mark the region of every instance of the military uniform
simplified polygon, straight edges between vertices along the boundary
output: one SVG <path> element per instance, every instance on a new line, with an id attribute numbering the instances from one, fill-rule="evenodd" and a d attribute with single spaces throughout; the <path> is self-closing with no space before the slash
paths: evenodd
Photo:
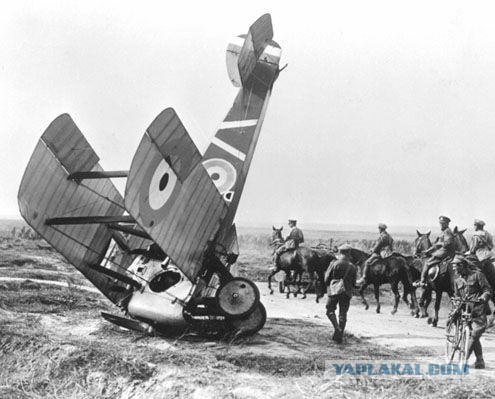
<path id="1" fill-rule="evenodd" d="M 372 255 L 365 261 L 362 273 L 362 279 L 358 282 L 365 283 L 368 270 L 371 265 L 378 260 L 391 256 L 393 252 L 393 240 L 389 233 L 385 230 L 387 226 L 383 224 L 380 224 L 379 227 L 381 229 L 380 234 L 372 250 Z"/>
<path id="2" fill-rule="evenodd" d="M 437 238 L 434 245 L 436 249 L 431 256 L 429 260 L 424 263 L 421 276 L 421 282 L 426 285 L 426 279 L 428 271 L 430 267 L 439 263 L 443 260 L 449 257 L 453 258 L 455 254 L 455 246 L 454 237 L 453 233 L 448 226 L 442 230 L 440 234 Z M 443 216 L 438 219 L 443 222 L 450 222 L 449 218 Z"/>
<path id="3" fill-rule="evenodd" d="M 293 227 L 292 227 L 288 235 L 286 236 L 284 244 L 277 249 L 276 253 L 279 255 L 284 252 L 292 249 L 296 249 L 300 246 L 298 245 L 304 242 L 304 238 L 303 233 L 300 229 L 295 226 Z"/>
<path id="4" fill-rule="evenodd" d="M 493 240 L 492 235 L 488 232 L 484 230 L 478 230 L 473 233 L 469 250 L 469 254 L 476 256 L 480 262 L 482 262 L 493 257 L 492 251 L 493 247 Z"/>
<path id="5" fill-rule="evenodd" d="M 352 296 L 352 290 L 356 282 L 356 267 L 348 259 L 345 254 L 338 259 L 332 262 L 328 268 L 325 275 L 325 284 L 327 285 L 328 299 L 326 306 L 326 313 L 335 330 L 333 339 L 338 342 L 342 342 L 343 335 L 347 319 L 347 314 Z M 342 246 L 341 252 L 349 250 L 351 246 Z M 335 312 L 338 304 L 339 308 L 339 313 L 338 322 Z"/>
<path id="6" fill-rule="evenodd" d="M 468 353 L 467 358 L 474 351 L 476 358 L 475 367 L 485 368 L 482 353 L 482 347 L 480 341 L 480 337 L 486 329 L 487 325 L 486 309 L 488 300 L 491 298 L 492 292 L 491 288 L 485 276 L 480 272 L 476 270 L 472 270 L 466 267 L 464 276 L 463 274 L 455 280 L 454 287 L 455 296 L 468 300 L 481 300 L 484 302 L 473 305 L 472 312 L 472 332 L 468 348 Z"/>

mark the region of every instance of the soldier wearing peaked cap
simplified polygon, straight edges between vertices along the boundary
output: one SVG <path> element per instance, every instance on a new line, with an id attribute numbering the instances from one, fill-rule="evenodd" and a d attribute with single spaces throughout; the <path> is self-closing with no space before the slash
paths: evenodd
<path id="1" fill-rule="evenodd" d="M 422 272 L 420 285 L 426 285 L 426 280 L 429 268 L 439 263 L 443 260 L 449 257 L 453 258 L 455 254 L 455 246 L 453 233 L 449 227 L 450 218 L 443 216 L 439 216 L 439 222 L 441 231 L 430 251 L 434 251 L 431 255 L 430 259 L 424 263 Z"/>
<path id="2" fill-rule="evenodd" d="M 285 237 L 284 244 L 279 247 L 276 251 L 275 264 L 277 265 L 279 262 L 281 254 L 287 251 L 298 248 L 300 244 L 304 242 L 304 236 L 302 230 L 297 227 L 297 220 L 293 219 L 289 219 L 288 224 L 290 228 L 289 234 Z"/>
<path id="3" fill-rule="evenodd" d="M 468 351 L 466 361 L 474 351 L 476 358 L 474 367 L 478 369 L 485 369 L 485 364 L 483 358 L 482 349 L 480 338 L 487 327 L 486 307 L 488 307 L 487 303 L 492 294 L 492 290 L 484 274 L 477 270 L 471 269 L 465 257 L 461 255 L 456 255 L 452 262 L 454 270 L 458 276 L 454 283 L 454 296 L 464 300 L 479 301 L 479 303 L 472 304 L 472 332 L 468 344 Z"/>
<path id="4" fill-rule="evenodd" d="M 493 247 L 494 247 L 492 235 L 488 231 L 484 230 L 485 222 L 479 219 L 474 219 L 474 226 L 475 230 L 472 237 L 470 247 L 466 255 L 475 255 L 480 262 L 490 259 L 493 257 L 492 251 Z"/>
<path id="5" fill-rule="evenodd" d="M 378 226 L 379 236 L 372 250 L 372 254 L 366 261 L 364 265 L 361 278 L 358 282 L 358 284 L 367 284 L 367 275 L 369 267 L 374 263 L 380 259 L 382 259 L 392 255 L 393 249 L 393 240 L 389 233 L 386 231 L 387 225 L 383 223 L 379 223 Z"/>
<path id="6" fill-rule="evenodd" d="M 325 274 L 325 285 L 327 286 L 328 298 L 326 306 L 326 313 L 334 328 L 333 340 L 338 343 L 342 343 L 347 319 L 347 314 L 352 296 L 352 290 L 356 282 L 356 266 L 350 262 L 349 257 L 352 247 L 346 243 L 339 248 L 339 257 L 335 260 L 331 262 Z M 338 304 L 339 308 L 339 312 L 338 321 L 335 312 Z"/>

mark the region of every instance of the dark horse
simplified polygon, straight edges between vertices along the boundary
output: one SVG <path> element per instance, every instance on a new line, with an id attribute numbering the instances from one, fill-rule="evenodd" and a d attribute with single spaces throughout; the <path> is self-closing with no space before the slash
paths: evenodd
<path id="1" fill-rule="evenodd" d="M 394 255 L 387 258 L 375 261 L 368 269 L 368 274 L 366 277 L 367 284 L 362 285 L 359 292 L 366 310 L 369 306 L 364 296 L 364 291 L 368 284 L 373 284 L 375 297 L 377 302 L 376 312 L 380 313 L 381 307 L 379 299 L 379 287 L 383 284 L 389 283 L 395 298 L 394 306 L 391 313 L 396 314 L 400 298 L 398 287 L 399 282 L 402 282 L 404 289 L 403 299 L 407 304 L 407 293 L 411 294 L 412 307 L 415 309 L 418 307 L 415 292 L 412 285 L 412 281 L 406 261 L 404 257 L 400 255 Z M 366 252 L 353 248 L 350 255 L 351 261 L 357 266 L 361 268 L 370 255 Z"/>
<path id="2" fill-rule="evenodd" d="M 337 257 L 330 251 L 305 247 L 302 246 L 294 250 L 287 251 L 281 254 L 279 262 L 275 264 L 275 266 L 268 278 L 268 286 L 271 295 L 273 292 L 271 285 L 271 279 L 278 271 L 284 271 L 288 280 L 297 284 L 297 290 L 294 294 L 295 297 L 300 291 L 302 276 L 304 272 L 308 272 L 310 280 L 309 283 L 302 293 L 304 300 L 308 291 L 313 287 L 316 292 L 316 301 L 318 304 L 320 296 L 323 296 L 324 278 L 325 272 L 331 261 Z M 282 228 L 277 229 L 273 226 L 272 239 L 272 245 L 274 248 L 274 259 L 275 257 L 275 250 L 281 246 L 284 241 L 282 237 Z M 287 285 L 288 291 L 286 295 L 288 299 L 290 295 L 290 284 Z"/>
<path id="3" fill-rule="evenodd" d="M 435 292 L 434 317 L 427 320 L 432 326 L 436 327 L 438 323 L 438 313 L 440 308 L 443 291 L 452 297 L 454 293 L 454 283 L 456 276 L 449 259 L 436 266 L 431 267 L 427 276 L 427 285 L 423 290 L 419 303 L 421 312 L 421 317 L 428 317 L 427 309 L 432 299 L 432 292 Z M 416 250 L 416 255 L 422 257 L 422 264 L 428 261 L 432 246 L 429 236 L 431 233 L 423 234 L 417 231 L 418 235 L 415 242 Z M 453 231 L 455 248 L 456 252 L 465 253 L 468 248 L 467 241 L 463 235 L 466 230 L 458 230 L 457 225 Z"/>

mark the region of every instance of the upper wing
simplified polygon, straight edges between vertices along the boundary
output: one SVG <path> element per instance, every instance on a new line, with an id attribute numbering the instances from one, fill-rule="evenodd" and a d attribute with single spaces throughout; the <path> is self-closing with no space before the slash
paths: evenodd
<path id="1" fill-rule="evenodd" d="M 109 179 L 105 178 L 94 180 L 76 180 L 69 178 L 71 174 L 82 171 L 100 172 L 99 158 L 84 137 L 69 115 L 63 114 L 54 120 L 41 137 L 27 166 L 19 189 L 18 200 L 21 214 L 30 226 L 36 231 L 81 272 L 101 291 L 115 303 L 122 299 L 122 290 L 115 289 L 119 284 L 112 279 L 94 270 L 94 266 L 104 265 L 115 270 L 128 267 L 132 259 L 123 252 L 115 259 L 117 255 L 110 244 L 114 238 L 129 245 L 137 246 L 144 245 L 145 239 L 127 241 L 105 225 L 93 222 L 85 223 L 90 219 L 104 218 L 108 221 L 126 220 L 124 202 L 122 197 Z"/>
<path id="2" fill-rule="evenodd" d="M 132 161 L 125 193 L 125 203 L 126 207 L 135 220 L 166 253 L 188 278 L 193 280 L 201 268 L 204 254 L 208 241 L 213 239 L 227 210 L 227 206 L 200 161 L 201 156 L 175 112 L 171 107 L 161 113 L 152 123 L 144 135 Z"/>

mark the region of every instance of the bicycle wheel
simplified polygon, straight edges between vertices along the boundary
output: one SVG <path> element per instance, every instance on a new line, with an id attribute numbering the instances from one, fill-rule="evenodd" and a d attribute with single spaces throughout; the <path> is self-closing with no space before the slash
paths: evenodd
<path id="1" fill-rule="evenodd" d="M 446 363 L 452 363 L 458 354 L 459 348 L 459 342 L 461 338 L 461 331 L 459 327 L 459 321 L 448 321 L 446 328 L 446 338 L 445 359 Z"/>
<path id="2" fill-rule="evenodd" d="M 471 334 L 471 330 L 468 325 L 464 325 L 462 331 L 462 336 L 460 344 L 460 349 L 459 364 L 466 364 L 467 362 L 467 358 L 469 347 L 469 342 Z"/>

